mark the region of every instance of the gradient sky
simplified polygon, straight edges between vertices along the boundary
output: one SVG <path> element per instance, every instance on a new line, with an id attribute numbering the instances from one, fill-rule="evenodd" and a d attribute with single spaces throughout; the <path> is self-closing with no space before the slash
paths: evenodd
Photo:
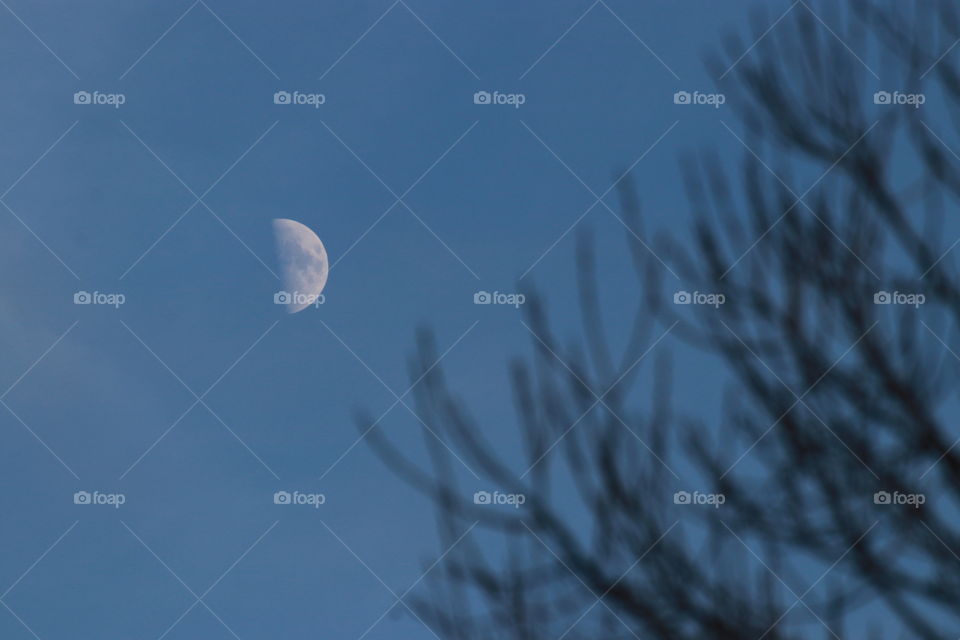
<path id="1" fill-rule="evenodd" d="M 1 391 L 10 411 L 0 408 L 0 506 L 6 516 L 0 523 L 1 638 L 180 638 L 358 638 L 439 555 L 429 505 L 388 472 L 358 437 L 354 416 L 359 408 L 380 416 L 409 386 L 406 368 L 416 326 L 434 327 L 445 367 L 495 439 L 508 448 L 515 433 L 504 370 L 510 355 L 529 353 L 530 338 L 514 308 L 472 304 L 476 290 L 514 292 L 523 284 L 541 286 L 564 336 L 574 336 L 574 232 L 564 234 L 632 163 L 649 230 L 682 233 L 691 217 L 680 181 L 679 154 L 714 146 L 739 159 L 740 150 L 720 121 L 739 127 L 730 110 L 672 104 L 675 90 L 713 90 L 701 59 L 730 30 L 746 27 L 748 2 L 704 0 L 593 3 L 589 0 L 447 3 L 434 0 L 258 3 L 246 0 L 84 3 L 8 0 L 0 10 L 1 75 L 8 97 L 0 105 L 0 244 Z M 318 232 L 333 263 L 322 307 L 286 317 L 271 301 L 279 287 L 269 221 L 279 217 L 296 219 Z M 616 309 L 631 309 L 638 290 L 626 267 L 623 226 L 598 204 L 576 226 L 596 234 L 612 331 L 626 337 Z M 720 396 L 720 370 L 708 359 L 687 371 L 685 398 L 710 407 Z M 380 423 L 401 449 L 420 456 L 419 423 L 399 404 Z M 370 639 L 434 637 L 409 615 L 388 615 L 367 635 Z M 273 505 L 275 490 L 325 493 L 321 509 Z M 81 490 L 125 494 L 122 508 L 74 505 L 72 495 Z M 73 305 L 77 290 L 123 293 L 122 308 Z M 322 107 L 273 104 L 278 90 L 325 94 Z M 525 94 L 522 107 L 473 104 L 480 90 Z M 124 94 L 122 107 L 73 104 L 80 91 Z M 768 25 L 790 4 L 768 6 Z M 617 212 L 615 191 L 603 200 Z"/>

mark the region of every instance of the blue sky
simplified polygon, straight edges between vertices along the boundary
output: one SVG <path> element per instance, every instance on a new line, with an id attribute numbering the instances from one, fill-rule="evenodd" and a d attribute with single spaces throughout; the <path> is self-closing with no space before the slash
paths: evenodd
<path id="1" fill-rule="evenodd" d="M 691 217 L 680 179 L 679 154 L 715 145 L 740 156 L 721 120 L 739 127 L 727 108 L 673 104 L 674 91 L 712 91 L 701 57 L 729 30 L 745 27 L 749 2 L 579 1 L 445 3 L 434 0 L 260 3 L 247 1 L 66 3 L 8 0 L 0 12 L 1 75 L 12 96 L 0 105 L 0 197 L 9 209 L 0 210 L 2 362 L 0 428 L 2 495 L 0 578 L 2 638 L 184 638 L 359 637 L 439 554 L 428 504 L 387 472 L 357 436 L 356 409 L 384 416 L 381 426 L 411 455 L 420 455 L 419 423 L 395 398 L 409 388 L 406 365 L 418 325 L 435 329 L 446 369 L 507 449 L 514 438 L 505 367 L 511 355 L 528 352 L 530 339 L 515 308 L 472 304 L 476 290 L 513 292 L 530 283 L 542 287 L 565 335 L 574 335 L 574 234 L 570 226 L 593 230 L 600 249 L 605 299 L 614 311 L 638 294 L 626 261 L 622 224 L 596 199 L 631 164 L 651 239 L 661 230 L 682 234 Z M 324 306 L 287 317 L 271 302 L 278 283 L 269 221 L 281 217 L 301 221 L 321 236 L 332 262 Z M 721 371 L 708 359 L 688 371 L 689 397 L 707 405 L 719 398 Z M 428 638 L 432 635 L 410 616 L 389 615 L 367 637 Z M 321 509 L 273 505 L 275 490 L 324 493 Z M 124 494 L 122 508 L 72 504 L 76 490 Z M 72 304 L 77 290 L 124 294 L 122 307 Z M 275 91 L 325 94 L 323 106 L 273 104 Z M 473 104 L 476 91 L 524 94 L 523 106 Z M 73 104 L 77 90 L 125 96 L 122 106 Z M 768 23 L 790 5 L 773 3 Z M 610 329 L 627 336 L 614 312 Z M 602 200 L 617 212 L 616 191 Z"/>

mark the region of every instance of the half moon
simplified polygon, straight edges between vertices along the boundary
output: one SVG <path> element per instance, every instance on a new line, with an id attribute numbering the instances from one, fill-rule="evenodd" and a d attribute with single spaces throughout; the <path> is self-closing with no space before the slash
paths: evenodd
<path id="1" fill-rule="evenodd" d="M 273 227 L 277 256 L 281 270 L 282 283 L 286 291 L 295 297 L 286 307 L 287 313 L 296 313 L 309 306 L 321 293 L 326 283 L 328 275 L 328 260 L 326 250 L 319 237 L 308 227 L 299 222 L 288 219 L 273 219 Z"/>

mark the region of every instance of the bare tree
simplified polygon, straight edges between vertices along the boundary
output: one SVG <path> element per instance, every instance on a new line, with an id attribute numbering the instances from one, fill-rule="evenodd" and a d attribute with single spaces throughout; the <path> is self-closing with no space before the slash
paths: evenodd
<path id="1" fill-rule="evenodd" d="M 435 500 L 446 555 L 426 580 L 431 591 L 416 602 L 418 611 L 443 638 L 747 638 L 868 637 L 955 638 L 960 624 L 960 449 L 957 445 L 955 381 L 960 361 L 954 327 L 960 316 L 960 278 L 956 272 L 949 215 L 960 202 L 960 159 L 944 140 L 957 133 L 960 69 L 945 52 L 960 39 L 960 19 L 950 2 L 859 4 L 846 11 L 797 4 L 768 37 L 761 37 L 776 16 L 759 19 L 751 38 L 726 42 L 726 52 L 707 61 L 740 121 L 729 128 L 741 175 L 732 175 L 729 159 L 704 154 L 683 160 L 691 206 L 698 215 L 691 244 L 665 238 L 655 246 L 687 289 L 721 294 L 726 302 L 715 309 L 675 305 L 676 281 L 635 237 L 644 237 L 638 201 L 628 179 L 621 182 L 621 203 L 639 291 L 628 345 L 617 354 L 605 334 L 590 236 L 582 234 L 577 245 L 582 339 L 568 347 L 555 335 L 543 300 L 531 290 L 524 317 L 536 355 L 516 360 L 509 371 L 525 450 L 519 463 L 495 448 L 443 375 L 430 332 L 421 332 L 410 368 L 418 414 L 445 442 L 426 436 L 431 465 L 413 465 L 377 428 L 369 440 L 391 468 Z M 650 349 L 669 332 L 720 358 L 731 381 L 716 425 L 703 425 L 671 406 L 671 365 L 667 352 Z M 522 509 L 491 509 L 461 486 L 452 450 L 500 491 L 526 496 Z M 679 510 L 672 499 L 682 476 L 725 500 L 720 508 Z M 874 72 L 864 60 L 876 61 L 895 94 L 876 94 L 868 86 Z M 640 371 L 655 366 L 654 386 L 639 389 Z M 886 304 L 894 291 L 915 305 Z"/>

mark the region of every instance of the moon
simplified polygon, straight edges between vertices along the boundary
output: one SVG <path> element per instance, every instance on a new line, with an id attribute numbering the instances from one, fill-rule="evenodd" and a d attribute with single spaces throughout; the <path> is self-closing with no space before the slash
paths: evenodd
<path id="1" fill-rule="evenodd" d="M 286 307 L 287 313 L 295 313 L 307 308 L 322 291 L 326 283 L 328 275 L 328 257 L 324 246 L 320 239 L 310 228 L 299 222 L 288 219 L 273 219 L 273 228 L 277 257 L 280 265 L 283 285 L 285 290 L 295 297 Z"/>

